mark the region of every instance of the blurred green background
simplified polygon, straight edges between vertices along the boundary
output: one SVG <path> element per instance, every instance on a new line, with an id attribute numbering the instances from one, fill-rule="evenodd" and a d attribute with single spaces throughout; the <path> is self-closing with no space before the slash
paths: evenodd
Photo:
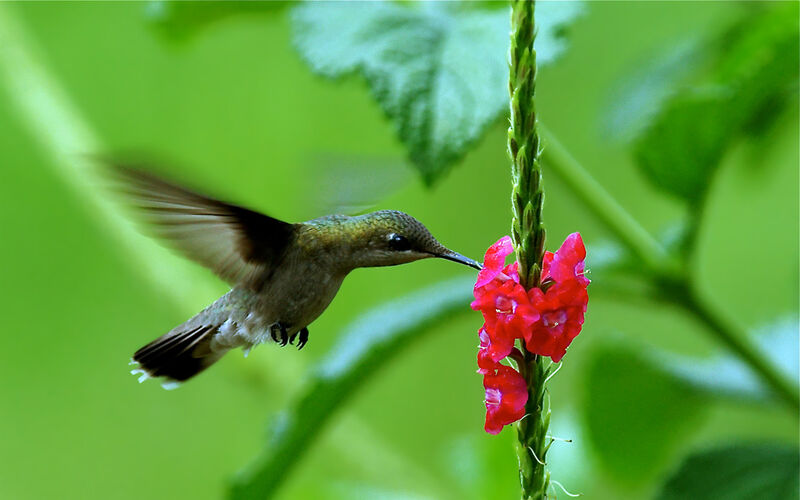
<path id="1" fill-rule="evenodd" d="M 407 162 L 404 148 L 358 76 L 332 83 L 313 76 L 292 48 L 287 10 L 227 17 L 185 37 L 165 37 L 152 12 L 164 4 L 72 2 L 0 4 L 0 48 L 6 64 L 0 80 L 0 243 L 3 330 L 0 352 L 0 499 L 220 498 L 230 477 L 263 449 L 268 422 L 302 385 L 304 371 L 325 355 L 347 323 L 377 304 L 467 271 L 439 260 L 353 272 L 326 313 L 312 325 L 309 345 L 301 352 L 268 345 L 254 350 L 246 361 L 236 352 L 179 390 L 166 392 L 154 382 L 138 385 L 126 366 L 134 350 L 206 306 L 227 288 L 210 273 L 193 265 L 172 291 L 150 280 L 87 200 L 87 193 L 69 182 L 71 158 L 59 157 L 48 134 L 64 139 L 84 128 L 96 135 L 100 150 L 142 152 L 164 161 L 160 171 L 211 193 L 293 222 L 363 206 L 404 210 L 421 219 L 444 244 L 474 258 L 509 229 L 509 170 L 502 119 L 433 189 L 426 188 Z M 379 371 L 342 410 L 286 481 L 279 498 L 516 498 L 518 488 L 512 429 L 496 437 L 483 433 L 483 390 L 475 363 L 479 314 L 465 312 L 433 331 Z M 553 434 L 574 442 L 554 444 L 549 456 L 554 478 L 588 498 L 650 498 L 687 452 L 738 441 L 798 443 L 797 417 L 776 404 L 699 398 L 655 384 L 630 397 L 646 398 L 628 412 L 642 412 L 636 429 L 611 424 L 601 451 L 587 436 L 589 405 L 626 399 L 621 393 L 593 393 L 593 379 L 607 367 L 594 356 L 609 339 L 645 343 L 693 356 L 713 356 L 721 351 L 697 322 L 670 305 L 624 299 L 598 289 L 591 299 L 585 327 L 552 383 Z M 616 137 L 609 119 L 621 81 L 664 48 L 704 33 L 716 33 L 744 14 L 751 5 L 728 2 L 591 2 L 569 30 L 570 50 L 540 73 L 537 97 L 540 118 L 598 180 L 654 235 L 687 215 L 685 206 L 652 187 L 635 168 L 628 145 Z M 735 145 L 716 174 L 702 219 L 696 272 L 730 317 L 754 330 L 787 318 L 795 326 L 798 301 L 798 121 L 796 102 L 765 138 Z M 556 176 L 546 174 L 545 217 L 551 243 L 579 230 L 592 251 L 611 236 Z M 17 50 L 31 55 L 40 77 L 56 88 L 54 102 L 32 96 L 10 76 Z M 19 104 L 34 100 L 42 109 L 71 108 L 71 120 L 52 121 Z M 663 389 L 680 404 L 663 411 L 646 396 Z M 655 450 L 647 434 L 669 439 Z M 31 120 L 44 118 L 45 127 L 31 127 Z"/>

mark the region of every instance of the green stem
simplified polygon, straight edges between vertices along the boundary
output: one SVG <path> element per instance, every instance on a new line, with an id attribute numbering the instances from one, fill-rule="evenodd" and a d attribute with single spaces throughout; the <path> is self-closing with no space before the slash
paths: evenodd
<path id="1" fill-rule="evenodd" d="M 540 158 L 541 152 L 534 98 L 536 73 L 536 53 L 533 48 L 534 32 L 534 2 L 526 0 L 512 0 L 512 27 L 510 51 L 509 83 L 510 105 L 510 124 L 508 132 L 508 151 L 512 161 L 512 207 L 513 211 L 512 232 L 519 269 L 520 282 L 527 289 L 538 286 L 540 280 L 542 260 L 544 255 L 545 233 L 542 212 L 544 198 Z"/>
<path id="2" fill-rule="evenodd" d="M 684 306 L 696 316 L 708 329 L 710 333 L 750 366 L 773 391 L 776 395 L 780 397 L 795 414 L 800 418 L 800 392 L 797 387 L 776 369 L 774 365 L 748 341 L 748 333 L 736 322 L 731 320 L 729 315 L 725 314 L 707 295 L 697 288 L 687 284 Z"/>
<path id="3" fill-rule="evenodd" d="M 665 288 L 671 288 L 673 297 L 683 297 L 678 303 L 705 325 L 709 333 L 739 357 L 796 413 L 800 406 L 799 388 L 783 376 L 748 342 L 746 331 L 726 314 L 708 297 L 693 286 L 691 275 L 684 270 L 687 266 L 668 254 L 662 246 L 597 182 L 550 132 L 540 126 L 546 138 L 546 146 L 543 159 L 593 212 L 646 267 L 654 281 Z"/>
<path id="4" fill-rule="evenodd" d="M 509 78 L 510 112 L 510 126 L 508 132 L 508 149 L 512 164 L 512 236 L 515 246 L 520 282 L 527 289 L 539 286 L 544 253 L 545 235 L 542 213 L 544 194 L 542 186 L 541 151 L 535 108 L 536 53 L 533 45 L 535 34 L 534 1 L 512 0 Z M 520 348 L 522 358 L 518 364 L 520 373 L 526 381 L 528 392 L 525 417 L 517 424 L 518 440 L 516 444 L 521 484 L 522 500 L 545 500 L 549 487 L 549 473 L 545 468 L 548 445 L 546 436 L 551 412 L 545 406 L 545 382 L 548 372 L 543 359 L 527 351 L 523 342 Z"/>
<path id="5" fill-rule="evenodd" d="M 521 373 L 525 379 L 529 389 L 529 397 L 524 418 L 517 423 L 518 439 L 515 444 L 520 475 L 522 500 L 543 500 L 548 498 L 547 493 L 550 482 L 550 473 L 546 469 L 546 455 L 552 440 L 547 437 L 551 413 L 549 405 L 545 405 L 545 381 L 550 372 L 545 366 L 544 359 L 523 349 L 524 362 L 519 364 Z"/>
<path id="6" fill-rule="evenodd" d="M 674 275 L 679 273 L 679 266 L 674 262 L 660 243 L 654 238 L 592 177 L 545 126 L 540 126 L 546 145 L 543 154 L 544 161 L 578 196 L 609 229 L 646 265 L 649 271 L 662 275 Z"/>

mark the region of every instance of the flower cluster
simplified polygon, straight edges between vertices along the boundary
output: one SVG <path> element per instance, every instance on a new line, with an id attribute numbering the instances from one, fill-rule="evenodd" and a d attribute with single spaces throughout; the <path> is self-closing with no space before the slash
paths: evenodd
<path id="1" fill-rule="evenodd" d="M 588 300 L 587 288 L 589 281 L 584 275 L 585 248 L 579 233 L 572 233 L 555 253 L 546 251 L 543 262 L 541 286 L 526 290 L 520 283 L 517 262 L 505 266 L 505 258 L 513 252 L 513 244 L 508 236 L 502 238 L 488 249 L 474 289 L 475 298 L 470 307 L 483 313 L 484 325 L 479 331 L 478 372 L 484 375 L 487 412 L 485 430 L 493 434 L 499 433 L 503 426 L 522 418 L 528 394 L 524 378 L 513 368 L 500 363 L 514 351 L 516 339 L 522 340 L 527 350 L 532 353 L 550 357 L 555 363 L 560 361 L 570 343 L 581 331 Z"/>

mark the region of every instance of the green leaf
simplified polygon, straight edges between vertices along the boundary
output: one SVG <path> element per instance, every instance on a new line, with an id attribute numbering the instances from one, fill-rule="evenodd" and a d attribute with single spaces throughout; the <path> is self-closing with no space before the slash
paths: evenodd
<path id="1" fill-rule="evenodd" d="M 747 500 L 756 498 L 780 500 L 798 499 L 800 485 L 798 473 L 800 450 L 793 446 L 774 444 L 759 444 L 747 445 L 742 444 L 696 453 L 689 456 L 664 485 L 657 499 L 662 500 L 679 500 L 691 498 L 701 498 L 707 500 Z"/>
<path id="2" fill-rule="evenodd" d="M 716 56 L 708 69 L 698 64 L 695 84 L 674 93 L 634 144 L 634 155 L 641 169 L 656 186 L 687 201 L 698 201 L 704 196 L 711 178 L 729 147 L 746 134 L 762 134 L 797 91 L 798 79 L 798 47 L 800 40 L 798 29 L 798 3 L 787 3 L 759 10 L 718 39 L 707 43 Z"/>
<path id="3" fill-rule="evenodd" d="M 583 406 L 583 416 L 589 440 L 601 466 L 622 482 L 632 484 L 642 483 L 656 475 L 692 431 L 703 414 L 704 397 L 690 385 L 674 377 L 653 363 L 638 350 L 620 341 L 601 346 L 592 353 L 587 366 L 585 398 Z"/>
<path id="4" fill-rule="evenodd" d="M 686 200 L 695 200 L 702 196 L 736 128 L 734 123 L 728 120 L 727 97 L 717 88 L 700 93 L 686 93 L 674 98 L 635 146 L 636 159 L 640 167 L 655 185 Z"/>
<path id="5" fill-rule="evenodd" d="M 268 498 L 280 485 L 338 408 L 374 375 L 375 370 L 389 362 L 424 333 L 455 314 L 469 309 L 467 304 L 471 301 L 474 278 L 452 280 L 432 286 L 408 296 L 383 305 L 367 313 L 346 328 L 339 342 L 319 364 L 294 404 L 275 419 L 263 454 L 233 480 L 229 494 L 230 498 L 239 500 Z"/>
<path id="6" fill-rule="evenodd" d="M 669 45 L 667 49 L 645 58 L 631 71 L 625 75 L 612 91 L 610 99 L 602 116 L 605 131 L 613 140 L 632 141 L 641 133 L 660 111 L 667 100 L 677 92 L 680 86 L 685 84 L 688 77 L 698 72 L 710 56 L 708 46 L 703 44 L 696 37 Z"/>
<path id="7" fill-rule="evenodd" d="M 365 78 L 376 100 L 393 123 L 400 139 L 408 149 L 410 159 L 420 172 L 425 182 L 431 184 L 458 160 L 508 106 L 507 82 L 508 78 L 507 53 L 508 49 L 509 15 L 507 9 L 485 9 L 449 2 L 392 3 L 380 2 L 355 4 L 335 2 L 312 2 L 299 5 L 293 10 L 293 38 L 298 51 L 315 73 L 333 78 L 357 72 Z M 536 46 L 540 65 L 553 61 L 565 48 L 561 30 L 582 10 L 577 3 L 547 2 L 537 9 L 538 36 Z"/>
<path id="8" fill-rule="evenodd" d="M 259 14 L 276 12 L 288 5 L 288 2 L 276 1 L 251 1 L 229 0 L 211 2 L 207 1 L 175 1 L 157 0 L 146 3 L 146 15 L 158 30 L 167 37 L 180 40 L 189 38 L 211 25 L 224 19 L 243 14 Z"/>

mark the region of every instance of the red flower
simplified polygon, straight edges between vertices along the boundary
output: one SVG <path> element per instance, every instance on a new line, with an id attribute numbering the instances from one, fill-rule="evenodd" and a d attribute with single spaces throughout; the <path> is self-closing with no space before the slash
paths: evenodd
<path id="1" fill-rule="evenodd" d="M 488 351 L 492 359 L 497 362 L 508 356 L 514 346 L 515 339 L 524 337 L 525 332 L 539 319 L 539 313 L 532 306 L 525 290 L 519 283 L 507 277 L 504 282 L 498 277 L 485 286 L 475 288 L 476 299 L 471 305 L 473 309 L 480 310 L 484 317 L 484 327 L 490 339 L 490 344 Z"/>
<path id="2" fill-rule="evenodd" d="M 587 287 L 590 282 L 585 276 L 585 264 L 586 250 L 579 233 L 571 233 L 555 253 L 546 252 L 543 261 L 543 282 L 549 280 L 553 281 L 544 293 L 540 288 L 532 288 L 528 293 L 532 305 L 540 313 L 540 317 L 525 334 L 526 347 L 529 351 L 539 355 L 548 356 L 555 362 L 559 362 L 564 355 L 569 344 L 581 332 L 588 300 Z"/>
<path id="3" fill-rule="evenodd" d="M 500 365 L 499 363 L 493 360 L 489 351 L 491 344 L 487 331 L 482 327 L 479 331 L 480 344 L 478 352 L 477 361 L 479 369 L 478 368 L 478 373 L 484 374 L 493 373 Z"/>
<path id="4" fill-rule="evenodd" d="M 534 288 L 529 291 L 530 299 L 534 306 L 540 313 L 540 319 L 526 332 L 525 341 L 527 350 L 533 353 L 545 356 L 550 356 L 553 362 L 559 362 L 566 352 L 567 348 L 571 342 L 581 331 L 588 300 L 588 295 L 585 288 L 574 282 L 568 281 L 554 284 L 545 292 L 538 288 Z"/>
<path id="5" fill-rule="evenodd" d="M 525 405 L 528 399 L 528 392 L 525 380 L 518 372 L 509 366 L 499 365 L 495 373 L 489 373 L 484 376 L 485 400 L 486 410 L 485 431 L 491 434 L 498 434 L 504 426 L 521 419 L 525 413 Z"/>
<path id="6" fill-rule="evenodd" d="M 510 237 L 505 236 L 492 245 L 486 252 L 483 268 L 480 272 L 474 289 L 475 301 L 471 302 L 471 307 L 482 312 L 484 317 L 484 330 L 488 336 L 486 353 L 495 363 L 508 356 L 514 346 L 515 340 L 523 338 L 525 333 L 539 318 L 539 313 L 531 305 L 525 289 L 520 285 L 516 262 L 504 267 L 505 257 L 513 252 L 513 246 Z"/>
<path id="7" fill-rule="evenodd" d="M 576 232 L 569 235 L 558 250 L 554 254 L 546 251 L 543 262 L 543 273 L 542 280 L 551 279 L 558 283 L 564 283 L 568 281 L 575 281 L 581 286 L 586 288 L 590 282 L 584 275 L 585 271 L 585 263 L 586 251 L 580 234 Z"/>

